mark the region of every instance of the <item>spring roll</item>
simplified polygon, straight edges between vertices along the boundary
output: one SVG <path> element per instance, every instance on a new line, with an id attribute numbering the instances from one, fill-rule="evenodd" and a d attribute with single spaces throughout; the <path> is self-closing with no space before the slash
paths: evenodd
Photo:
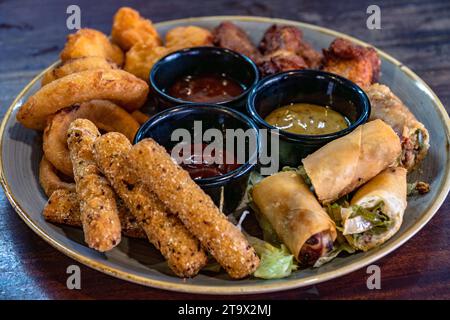
<path id="1" fill-rule="evenodd" d="M 151 139 L 145 139 L 133 146 L 128 156 L 129 165 L 140 179 L 147 184 L 170 211 L 177 215 L 190 232 L 199 239 L 204 248 L 210 253 L 232 278 L 238 279 L 243 278 L 253 273 L 259 265 L 259 259 L 254 249 L 248 242 L 246 238 L 237 227 L 230 222 L 222 212 L 217 208 L 212 200 L 190 177 L 189 173 L 176 164 L 164 148 Z"/>
<path id="2" fill-rule="evenodd" d="M 351 200 L 349 208 L 342 208 L 341 211 L 342 224 L 344 228 L 343 234 L 351 245 L 357 249 L 365 251 L 380 245 L 393 236 L 399 229 L 402 223 L 403 215 L 407 205 L 407 183 L 406 178 L 407 170 L 401 167 L 389 168 L 379 174 L 358 190 Z"/>
<path id="3" fill-rule="evenodd" d="M 43 215 L 46 221 L 53 223 L 66 225 L 76 227 L 82 227 L 81 217 L 78 197 L 76 193 L 66 189 L 58 189 L 52 193 L 43 211 Z M 143 230 L 138 224 L 135 218 L 134 218 L 120 199 L 117 202 L 118 212 L 123 235 L 134 238 L 147 238 Z"/>
<path id="4" fill-rule="evenodd" d="M 417 167 L 420 162 L 427 154 L 429 147 L 429 135 L 427 130 L 423 124 L 419 122 L 404 103 L 396 96 L 392 92 L 387 86 L 376 83 L 370 86 L 366 91 L 371 103 L 371 109 L 370 120 L 380 119 L 390 125 L 400 138 L 402 147 L 401 165 L 407 169 L 412 170 Z"/>
<path id="5" fill-rule="evenodd" d="M 121 239 L 121 227 L 114 192 L 106 179 L 100 174 L 93 157 L 93 148 L 95 139 L 100 136 L 98 129 L 91 121 L 84 119 L 77 119 L 70 124 L 67 134 L 68 138 L 67 140 L 74 173 L 74 177 L 76 185 L 76 191 L 80 204 L 81 219 L 86 242 L 88 246 L 101 252 L 107 251 L 118 245 Z"/>
<path id="6" fill-rule="evenodd" d="M 94 155 L 99 168 L 109 181 L 116 192 L 122 199 L 147 235 L 149 240 L 162 254 L 166 259 L 170 268 L 180 277 L 193 277 L 207 264 L 207 257 L 198 240 L 190 233 L 176 216 L 167 211 L 163 204 L 147 186 L 138 181 L 138 177 L 129 170 L 126 163 L 126 157 L 132 146 L 128 139 L 125 135 L 115 132 L 110 132 L 96 139 L 94 146 Z"/>
<path id="7" fill-rule="evenodd" d="M 389 166 L 394 164 L 400 156 L 401 152 L 400 140 L 391 127 L 380 120 L 374 120 L 358 127 L 352 133 L 330 142 L 302 160 L 306 173 L 311 181 L 319 201 L 323 204 L 329 203 L 347 194 L 368 181 Z"/>
<path id="8" fill-rule="evenodd" d="M 256 205 L 262 215 L 267 219 L 274 229 L 277 235 L 301 264 L 307 266 L 313 265 L 317 259 L 329 252 L 333 247 L 333 243 L 337 235 L 335 225 L 321 206 L 301 177 L 296 172 L 290 171 L 278 173 L 264 179 L 253 187 L 252 192 L 253 201 Z"/>

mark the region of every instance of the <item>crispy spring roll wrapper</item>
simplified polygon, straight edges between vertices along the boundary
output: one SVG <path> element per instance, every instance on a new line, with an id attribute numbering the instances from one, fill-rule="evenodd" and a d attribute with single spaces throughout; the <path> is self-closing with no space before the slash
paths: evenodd
<path id="1" fill-rule="evenodd" d="M 413 170 L 427 154 L 429 147 L 429 135 L 428 131 L 422 123 L 418 121 L 414 115 L 402 101 L 396 96 L 392 92 L 387 86 L 376 83 L 365 89 L 371 103 L 371 109 L 370 120 L 380 119 L 390 125 L 400 138 L 402 145 L 402 150 L 401 165 L 409 170 Z"/>
<path id="2" fill-rule="evenodd" d="M 253 187 L 252 192 L 252 198 L 261 213 L 270 223 L 279 237 L 300 263 L 308 265 L 314 264 L 315 260 L 332 249 L 332 245 L 337 235 L 335 225 L 324 210 L 303 180 L 296 172 L 290 171 L 277 173 L 264 179 Z M 308 239 L 315 239 L 317 234 L 328 235 L 331 241 L 320 241 L 307 244 Z M 316 248 L 316 254 L 310 252 L 310 250 L 304 250 L 310 244 L 319 244 L 320 247 Z"/>
<path id="3" fill-rule="evenodd" d="M 94 147 L 94 153 L 97 164 L 116 192 L 123 200 L 140 225 L 146 233 L 150 242 L 158 249 L 167 260 L 170 268 L 180 277 L 193 277 L 207 264 L 207 257 L 198 240 L 188 231 L 179 218 L 167 211 L 164 205 L 148 187 L 139 181 L 137 177 L 128 168 L 126 157 L 132 146 L 125 135 L 113 131 L 96 139 Z"/>
<path id="4" fill-rule="evenodd" d="M 254 249 L 236 226 L 232 224 L 220 210 L 215 205 L 211 199 L 190 177 L 189 173 L 176 164 L 164 148 L 151 139 L 145 139 L 132 147 L 128 157 L 129 166 L 133 169 L 136 175 L 141 178 L 143 182 L 147 184 L 171 212 L 177 215 L 191 233 L 198 238 L 205 249 L 210 253 L 232 278 L 243 278 L 253 273 L 259 265 L 259 259 Z"/>
<path id="5" fill-rule="evenodd" d="M 81 217 L 78 197 L 76 193 L 66 189 L 58 189 L 52 193 L 43 211 L 43 215 L 46 221 L 53 223 L 62 224 L 77 227 L 82 227 Z M 117 203 L 120 221 L 123 235 L 134 238 L 146 238 L 145 232 L 143 230 L 138 224 L 137 220 L 131 214 L 123 203 L 118 199 Z"/>
<path id="6" fill-rule="evenodd" d="M 372 178 L 389 166 L 394 164 L 400 156 L 401 152 L 400 140 L 391 127 L 380 120 L 374 120 L 358 127 L 352 132 L 345 136 L 330 142 L 313 153 L 309 155 L 302 161 L 306 172 L 309 177 L 320 202 L 324 204 L 329 203 L 352 191 Z"/>
<path id="7" fill-rule="evenodd" d="M 110 250 L 121 242 L 121 227 L 114 192 L 106 179 L 101 175 L 93 158 L 93 149 L 95 139 L 100 136 L 98 129 L 91 121 L 84 119 L 77 119 L 70 124 L 67 135 L 69 136 L 67 140 L 71 159 L 73 165 L 74 177 L 76 185 L 76 192 L 80 201 L 80 205 L 81 219 L 86 243 L 92 248 L 102 252 Z"/>
<path id="8" fill-rule="evenodd" d="M 349 220 L 343 217 L 344 234 L 351 245 L 358 249 L 365 251 L 380 245 L 393 236 L 399 229 L 402 223 L 404 214 L 407 204 L 407 182 L 406 178 L 407 170 L 401 167 L 395 168 L 388 168 L 376 176 L 357 191 L 350 202 L 351 206 L 356 205 L 365 208 L 371 208 L 381 201 L 385 204 L 380 211 L 387 216 L 392 223 L 385 232 L 374 234 L 370 232 L 363 232 L 356 238 L 348 234 L 349 224 Z"/>

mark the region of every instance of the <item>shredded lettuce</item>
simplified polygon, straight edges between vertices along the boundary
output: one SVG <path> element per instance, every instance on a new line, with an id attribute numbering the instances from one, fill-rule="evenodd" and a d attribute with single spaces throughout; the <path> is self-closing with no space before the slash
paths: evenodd
<path id="1" fill-rule="evenodd" d="M 305 170 L 303 165 L 300 165 L 300 166 L 296 168 L 287 166 L 283 167 L 281 171 L 294 171 L 299 175 L 300 175 L 306 184 L 311 188 L 313 187 L 310 179 Z"/>
<path id="2" fill-rule="evenodd" d="M 349 254 L 355 253 L 355 249 L 345 242 L 345 241 L 334 247 L 331 251 L 324 256 L 320 257 L 315 263 L 312 267 L 317 268 L 331 261 L 339 255 L 340 253 L 345 252 Z"/>
<path id="3" fill-rule="evenodd" d="M 253 275 L 258 278 L 267 279 L 275 279 L 287 277 L 294 271 L 298 268 L 293 255 L 289 251 L 283 244 L 278 248 L 265 241 L 258 238 L 247 235 L 247 238 L 252 246 L 255 248 L 257 254 L 260 258 L 260 265 L 254 273 Z"/>

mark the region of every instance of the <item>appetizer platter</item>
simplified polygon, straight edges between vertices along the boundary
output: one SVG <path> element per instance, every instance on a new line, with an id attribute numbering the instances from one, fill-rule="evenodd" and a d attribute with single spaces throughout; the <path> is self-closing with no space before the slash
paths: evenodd
<path id="1" fill-rule="evenodd" d="M 28 226 L 51 245 L 77 261 L 115 277 L 145 285 L 176 291 L 212 294 L 235 294 L 268 292 L 306 286 L 336 278 L 372 263 L 396 249 L 419 231 L 433 217 L 450 190 L 449 161 L 450 123 L 445 109 L 432 91 L 417 75 L 390 56 L 361 41 L 331 30 L 299 22 L 266 18 L 227 16 L 184 19 L 153 24 L 132 8 L 122 8 L 114 15 L 110 36 L 96 30 L 85 28 L 69 35 L 58 61 L 38 75 L 19 95 L 7 112 L 1 126 L 1 182 L 9 201 Z M 233 161 L 217 164 L 196 156 L 211 147 L 206 141 L 190 144 L 182 153 L 171 139 L 174 130 L 182 129 L 192 136 L 197 136 L 196 122 L 201 122 L 203 128 L 223 132 L 230 130 L 246 130 L 250 135 L 244 144 L 231 150 L 215 149 L 215 154 Z M 266 174 L 262 155 L 269 151 L 262 143 L 261 131 L 277 138 L 277 170 Z"/>

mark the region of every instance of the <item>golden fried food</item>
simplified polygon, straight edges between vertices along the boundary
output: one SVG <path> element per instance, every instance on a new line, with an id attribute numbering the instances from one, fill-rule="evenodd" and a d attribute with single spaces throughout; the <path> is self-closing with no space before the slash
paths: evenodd
<path id="1" fill-rule="evenodd" d="M 103 100 L 93 100 L 73 107 L 60 110 L 48 123 L 43 135 L 43 149 L 47 159 L 60 171 L 66 175 L 72 177 L 73 173 L 72 163 L 70 159 L 69 152 L 67 145 L 67 133 L 70 123 L 79 118 L 91 120 L 100 130 L 107 132 L 116 131 L 122 133 L 132 142 L 140 125 L 132 116 L 119 106 L 109 101 Z"/>
<path id="2" fill-rule="evenodd" d="M 94 161 L 93 148 L 95 140 L 100 134 L 97 128 L 91 121 L 84 119 L 77 119 L 70 124 L 67 135 L 69 136 L 67 140 L 75 178 L 77 195 L 80 202 L 80 209 L 85 241 L 90 247 L 102 252 L 107 251 L 119 244 L 121 239 L 121 227 L 114 193 L 111 187 L 105 178 L 101 175 Z"/>
<path id="3" fill-rule="evenodd" d="M 136 110 L 131 113 L 131 116 L 141 125 L 147 121 L 150 117 L 150 116 L 138 110 Z"/>
<path id="4" fill-rule="evenodd" d="M 186 48 L 201 46 L 213 46 L 213 37 L 212 33 L 208 30 L 200 27 L 192 26 L 179 26 L 181 27 L 176 27 L 168 31 L 165 37 L 165 46 L 172 51 L 180 50 Z"/>
<path id="5" fill-rule="evenodd" d="M 162 45 L 161 40 L 151 21 L 143 18 L 136 10 L 128 7 L 122 7 L 117 12 L 114 17 L 111 35 L 113 41 L 121 47 L 124 51 L 128 51 L 132 46 L 138 43 L 142 43 L 153 47 Z"/>
<path id="6" fill-rule="evenodd" d="M 150 242 L 158 249 L 167 260 L 169 266 L 179 277 L 194 277 L 207 262 L 207 257 L 196 238 L 190 233 L 176 216 L 168 212 L 161 201 L 157 197 L 147 186 L 138 181 L 138 177 L 129 170 L 126 157 L 132 146 L 127 137 L 119 133 L 111 132 L 96 139 L 94 146 L 94 156 L 100 170 L 105 175 L 116 192 L 126 205 L 146 233 Z"/>
<path id="7" fill-rule="evenodd" d="M 256 47 L 251 41 L 245 31 L 237 26 L 233 23 L 228 21 L 223 22 L 213 30 L 213 41 L 216 46 L 229 49 L 242 54 L 248 57 L 256 63 L 258 63 L 261 57 L 261 54 Z"/>
<path id="8" fill-rule="evenodd" d="M 121 49 L 116 45 L 111 43 L 106 35 L 97 30 L 85 28 L 79 30 L 75 33 L 68 36 L 65 46 L 60 55 L 62 61 L 83 57 L 102 57 L 120 66 L 122 66 L 124 59 L 124 55 Z"/>
<path id="9" fill-rule="evenodd" d="M 61 65 L 45 73 L 42 79 L 41 84 L 43 86 L 55 80 L 63 77 L 70 74 L 82 71 L 96 69 L 116 69 L 118 68 L 116 64 L 108 61 L 102 57 L 83 57 L 75 59 L 68 60 Z"/>
<path id="10" fill-rule="evenodd" d="M 126 54 L 126 58 L 124 68 L 124 70 L 133 74 L 137 77 L 148 82 L 149 78 L 150 71 L 154 64 L 160 59 L 171 52 L 170 50 L 165 47 L 157 47 L 149 46 L 145 44 L 138 43 L 131 48 Z"/>
<path id="11" fill-rule="evenodd" d="M 67 190 L 73 192 L 75 191 L 75 184 L 73 183 L 63 181 L 58 175 L 55 167 L 47 160 L 45 156 L 43 156 L 39 168 L 39 182 L 45 193 L 49 197 L 52 195 L 54 191 L 61 189 Z"/>
<path id="12" fill-rule="evenodd" d="M 145 103 L 149 89 L 147 83 L 141 80 L 129 73 L 122 70 L 88 70 L 68 75 L 54 81 L 43 87 L 33 95 L 22 105 L 17 114 L 17 120 L 25 126 L 32 129 L 43 130 L 49 116 L 64 108 L 77 104 L 97 99 L 110 100 L 116 103 L 124 108 L 128 111 L 133 111 L 141 107 Z"/>
<path id="13" fill-rule="evenodd" d="M 203 246 L 227 272 L 231 277 L 237 279 L 245 277 L 253 273 L 259 265 L 259 259 L 254 249 L 237 227 L 233 225 L 215 205 L 209 196 L 190 178 L 189 173 L 176 164 L 164 148 L 151 139 L 146 139 L 133 146 L 128 156 L 130 166 L 137 176 L 145 182 L 171 212 L 177 215 L 191 233 L 198 238 Z"/>
<path id="14" fill-rule="evenodd" d="M 72 192 L 64 189 L 57 189 L 50 197 L 43 211 L 43 215 L 46 221 L 53 223 L 62 224 L 77 227 L 82 227 L 79 201 L 76 192 Z M 144 232 L 135 219 L 130 213 L 123 203 L 118 199 L 117 204 L 119 212 L 119 217 L 122 229 L 122 234 L 129 237 L 136 238 L 147 238 Z"/>
<path id="15" fill-rule="evenodd" d="M 429 148 L 429 135 L 428 131 L 422 123 L 418 121 L 412 112 L 408 108 L 387 86 L 376 83 L 367 88 L 366 92 L 371 103 L 371 109 L 370 120 L 380 119 L 391 126 L 400 138 L 402 145 L 401 165 L 410 171 L 414 169 L 425 157 Z"/>
<path id="16" fill-rule="evenodd" d="M 367 88 L 371 84 L 377 81 L 379 77 L 381 62 L 376 52 L 373 48 L 367 48 L 354 44 L 350 41 L 345 39 L 337 38 L 331 43 L 329 49 L 323 50 L 324 56 L 323 70 L 340 75 L 354 82 L 363 88 Z"/>

